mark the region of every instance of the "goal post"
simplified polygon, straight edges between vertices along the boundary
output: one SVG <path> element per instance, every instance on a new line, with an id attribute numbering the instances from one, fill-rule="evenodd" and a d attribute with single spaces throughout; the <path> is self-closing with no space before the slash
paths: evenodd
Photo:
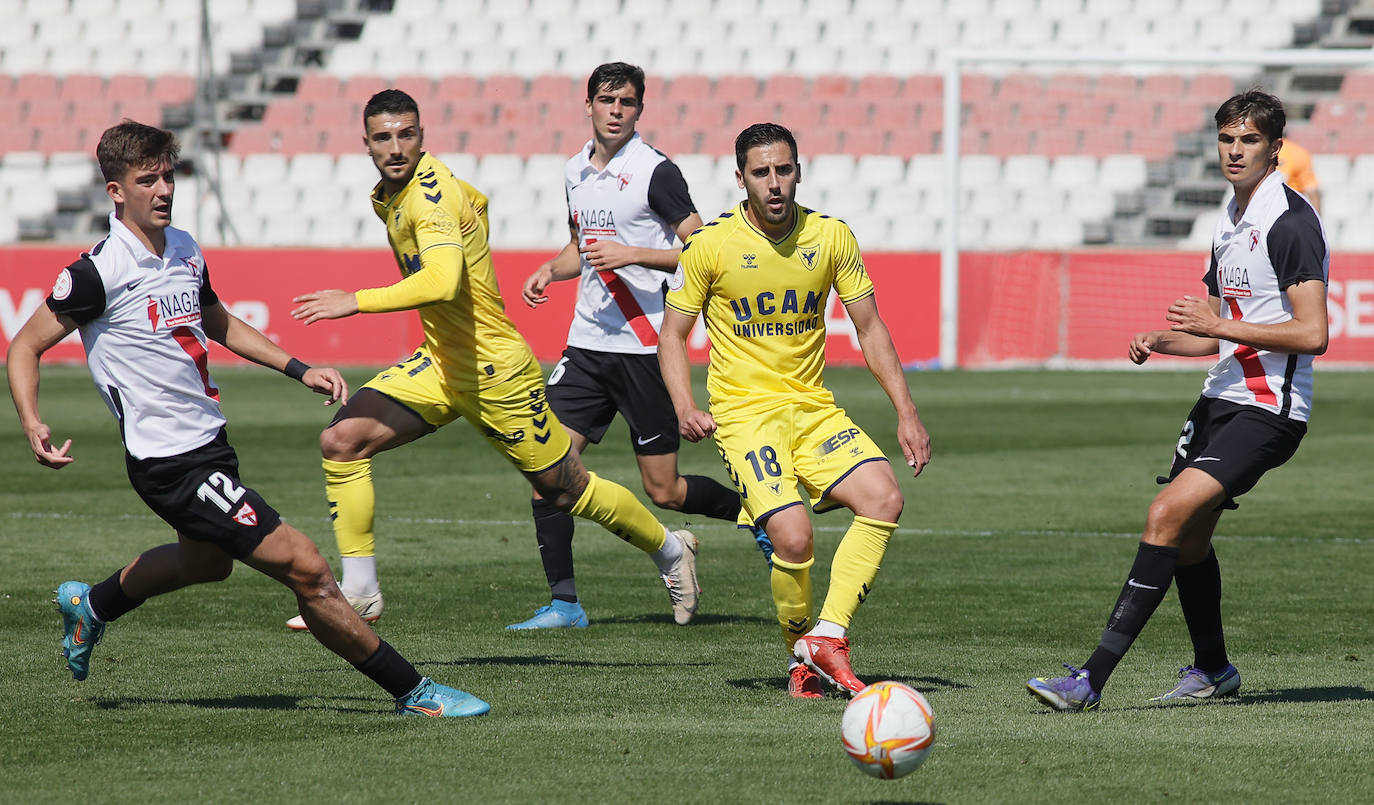
<path id="1" fill-rule="evenodd" d="M 1291 49 L 1223 52 L 1177 51 L 1150 54 L 1134 52 L 1055 50 L 1023 51 L 955 48 L 943 51 L 943 122 L 942 139 L 944 200 L 940 252 L 939 367 L 949 369 L 961 367 L 961 332 L 967 332 L 961 318 L 961 251 L 971 251 L 978 244 L 960 243 L 963 190 L 961 183 L 964 101 L 962 86 L 965 76 L 979 70 L 1003 71 L 1020 67 L 1032 70 L 1055 67 L 1071 73 L 1087 69 L 1087 75 L 1122 74 L 1139 75 L 1179 68 L 1235 72 L 1237 68 L 1253 68 L 1256 74 L 1266 68 L 1316 66 L 1374 68 L 1374 50 L 1337 50 Z M 1063 348 L 1073 338 L 1073 327 L 1060 321 L 1056 327 L 1060 341 L 1049 356 L 1028 355 L 1024 362 L 1041 365 L 1071 365 L 1095 362 L 1091 358 L 1079 362 Z M 1199 259 L 1196 264 L 1193 279 L 1200 279 L 1205 265 Z M 1074 260 L 1076 249 L 1069 245 L 1064 260 Z M 1077 256 L 1090 261 L 1095 250 L 1081 249 L 1088 254 Z M 1068 300 L 1067 289 L 1061 289 L 1060 303 Z"/>

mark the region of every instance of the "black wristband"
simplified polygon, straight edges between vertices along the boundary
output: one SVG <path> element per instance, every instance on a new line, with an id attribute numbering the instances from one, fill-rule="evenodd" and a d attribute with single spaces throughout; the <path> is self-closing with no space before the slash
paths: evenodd
<path id="1" fill-rule="evenodd" d="M 286 375 L 297 381 L 303 381 L 303 376 L 311 367 L 295 358 L 291 358 L 285 367 L 282 371 Z"/>

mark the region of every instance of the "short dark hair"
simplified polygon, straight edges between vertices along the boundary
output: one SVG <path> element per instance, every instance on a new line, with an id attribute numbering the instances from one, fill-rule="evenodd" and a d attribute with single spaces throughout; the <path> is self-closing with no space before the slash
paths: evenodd
<path id="1" fill-rule="evenodd" d="M 1286 115 L 1282 102 L 1275 96 L 1257 88 L 1253 88 L 1231 97 L 1218 108 L 1215 114 L 1217 129 L 1248 119 L 1267 138 L 1272 141 L 1282 138 L 1286 123 Z"/>
<path id="2" fill-rule="evenodd" d="M 587 82 L 587 91 L 586 98 L 589 102 L 603 86 L 608 90 L 616 90 L 628 83 L 633 86 L 641 105 L 644 101 L 645 77 L 643 69 L 637 66 L 622 62 L 612 62 L 600 65 L 594 69 Z"/>
<path id="3" fill-rule="evenodd" d="M 414 113 L 418 125 L 420 118 L 420 114 L 417 102 L 407 93 L 401 90 L 390 88 L 378 92 L 369 99 L 363 110 L 363 122 L 374 115 L 385 114 L 399 115 L 409 113 Z"/>
<path id="4" fill-rule="evenodd" d="M 106 182 L 123 180 L 128 170 L 153 165 L 166 158 L 175 166 L 179 157 L 179 146 L 176 136 L 171 132 L 127 119 L 105 130 L 102 134 L 95 153 Z"/>
<path id="5" fill-rule="evenodd" d="M 743 171 L 745 166 L 747 154 L 750 149 L 779 142 L 785 142 L 790 148 L 794 164 L 798 159 L 798 148 L 793 134 L 784 126 L 773 123 L 755 123 L 744 129 L 737 137 L 735 143 L 735 153 L 738 170 Z"/>

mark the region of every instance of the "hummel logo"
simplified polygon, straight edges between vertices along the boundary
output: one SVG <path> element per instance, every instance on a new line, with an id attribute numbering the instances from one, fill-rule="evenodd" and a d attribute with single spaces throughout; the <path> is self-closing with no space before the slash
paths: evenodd
<path id="1" fill-rule="evenodd" d="M 1128 578 L 1128 586 L 1144 589 L 1155 590 L 1162 589 L 1158 586 L 1148 585 L 1137 582 L 1134 578 Z"/>
<path id="2" fill-rule="evenodd" d="M 126 284 L 126 291 L 132 291 L 139 285 L 143 282 L 143 278 L 141 278 Z"/>
<path id="3" fill-rule="evenodd" d="M 648 438 L 638 437 L 636 440 L 637 444 L 641 446 L 646 445 L 660 438 L 662 434 L 660 433 Z"/>

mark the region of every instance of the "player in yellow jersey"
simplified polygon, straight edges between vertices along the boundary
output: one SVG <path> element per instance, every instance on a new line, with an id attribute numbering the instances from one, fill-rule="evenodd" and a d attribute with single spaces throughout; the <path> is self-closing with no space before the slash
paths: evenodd
<path id="1" fill-rule="evenodd" d="M 364 143 L 381 177 L 370 196 L 376 213 L 385 225 L 403 279 L 390 286 L 353 291 L 323 290 L 296 297 L 293 317 L 307 324 L 363 313 L 417 310 L 425 340 L 408 359 L 379 373 L 354 395 L 320 436 L 327 493 L 344 571 L 340 586 L 366 620 L 380 616 L 382 600 L 376 571 L 373 526 L 375 504 L 370 457 L 421 437 L 462 416 L 529 480 L 534 489 L 561 509 L 595 522 L 652 556 L 669 591 L 675 622 L 687 624 L 696 610 L 695 537 L 688 531 L 670 532 L 625 488 L 586 470 L 559 421 L 547 405 L 541 368 L 506 314 L 495 277 L 484 214 L 486 199 L 459 180 L 438 159 L 424 151 L 418 104 L 404 92 L 390 88 L 374 95 L 364 108 Z"/>
<path id="2" fill-rule="evenodd" d="M 690 235 L 682 250 L 679 268 L 670 285 L 659 347 L 660 363 L 685 439 L 696 442 L 712 434 L 748 515 L 764 527 L 774 546 L 771 585 L 778 618 L 791 656 L 787 690 L 798 698 L 821 697 L 822 679 L 851 696 L 865 687 L 850 667 L 847 629 L 854 613 L 869 594 L 904 503 L 895 474 L 880 449 L 843 411 L 823 383 L 826 302 L 832 287 L 847 308 L 868 366 L 898 412 L 897 437 L 908 465 L 917 476 L 930 460 L 929 438 L 910 395 L 895 347 L 881 316 L 855 239 L 845 222 L 798 206 L 793 199 L 801 175 L 794 136 L 783 126 L 767 123 L 747 127 L 736 139 L 737 181 L 747 200 Z M 856 516 L 833 556 L 829 589 L 818 619 L 813 624 L 810 568 L 813 562 L 813 531 L 796 486 L 800 481 L 817 513 L 847 506 Z M 697 316 L 703 312 L 712 346 L 708 379 L 709 413 L 696 407 L 685 343 Z"/>

